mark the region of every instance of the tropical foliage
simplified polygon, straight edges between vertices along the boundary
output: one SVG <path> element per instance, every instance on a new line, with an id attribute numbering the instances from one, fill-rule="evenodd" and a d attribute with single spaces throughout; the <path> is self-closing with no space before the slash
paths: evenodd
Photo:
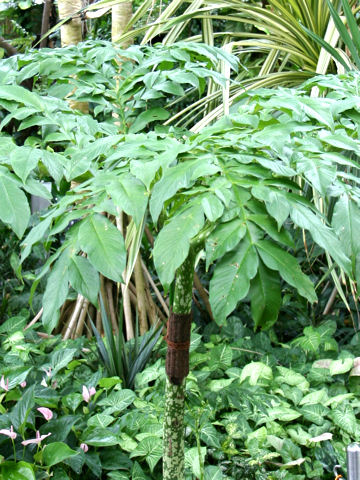
<path id="1" fill-rule="evenodd" d="M 7 59 L 0 61 L 0 234 L 1 238 L 0 373 L 0 478 L 28 479 L 55 478 L 163 478 L 167 480 L 240 478 L 297 480 L 331 478 L 335 463 L 345 469 L 344 446 L 358 437 L 358 340 L 353 328 L 359 329 L 358 288 L 360 279 L 359 98 L 359 41 L 356 6 L 346 0 L 242 2 L 173 1 L 158 4 L 148 0 L 139 5 L 118 44 L 96 39 L 65 48 L 28 50 L 22 56 L 13 51 L 14 35 L 0 41 Z M 109 37 L 109 13 L 121 12 L 117 1 L 104 1 L 89 5 L 61 21 L 62 32 L 77 23 L 79 39 L 87 33 Z M 22 7 L 31 17 L 32 2 L 22 2 Z M 60 24 L 48 31 L 52 42 Z M 132 39 L 143 44 L 122 49 Z M 188 366 L 191 317 L 195 319 L 192 331 Z M 13 6 L 6 4 L 4 19 Z M 343 74 L 315 76 L 325 72 Z"/>

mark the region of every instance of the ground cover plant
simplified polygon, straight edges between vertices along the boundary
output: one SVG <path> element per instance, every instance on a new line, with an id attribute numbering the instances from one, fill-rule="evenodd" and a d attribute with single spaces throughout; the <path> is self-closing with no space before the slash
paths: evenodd
<path id="1" fill-rule="evenodd" d="M 335 340 L 336 323 L 332 319 L 304 330 L 303 335 L 286 345 L 262 332 L 254 334 L 250 318 L 242 314 L 243 319 L 233 316 L 228 318 L 221 330 L 214 324 L 209 324 L 201 334 L 195 329 L 192 334 L 190 360 L 191 373 L 188 378 L 185 447 L 186 479 L 202 478 L 206 479 L 239 478 L 300 480 L 305 478 L 332 479 L 332 469 L 335 464 L 345 465 L 344 447 L 352 440 L 359 440 L 360 424 L 357 415 L 359 407 L 358 358 L 360 353 L 356 335 L 348 328 L 351 341 L 345 344 Z M 151 364 L 136 377 L 134 391 L 125 388 L 118 377 L 107 377 L 106 372 L 98 369 L 95 344 L 84 339 L 62 341 L 59 336 L 41 340 L 33 330 L 22 331 L 23 323 L 11 318 L 0 332 L 2 338 L 0 364 L 3 375 L 1 383 L 0 449 L 4 459 L 1 465 L 2 478 L 42 479 L 52 474 L 54 479 L 162 479 L 161 467 L 165 372 L 165 342 L 161 342 Z"/>

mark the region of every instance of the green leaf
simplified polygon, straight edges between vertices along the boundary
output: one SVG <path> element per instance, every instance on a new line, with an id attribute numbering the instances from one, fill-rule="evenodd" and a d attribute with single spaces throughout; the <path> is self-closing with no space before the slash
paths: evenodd
<path id="1" fill-rule="evenodd" d="M 62 442 L 54 442 L 45 446 L 45 447 L 42 453 L 42 458 L 45 464 L 50 467 L 63 461 L 69 458 L 79 454 L 79 452 L 73 450 L 66 444 Z"/>
<path id="2" fill-rule="evenodd" d="M 104 414 L 105 413 L 101 413 L 93 416 L 87 421 L 88 426 L 98 427 L 105 428 L 109 425 L 114 421 L 115 421 L 115 418 L 110 415 Z"/>
<path id="3" fill-rule="evenodd" d="M 214 426 L 210 423 L 207 423 L 203 425 L 202 424 L 201 429 L 200 438 L 205 444 L 211 447 L 217 448 L 221 448 L 220 439 L 221 437 L 219 433 Z"/>
<path id="4" fill-rule="evenodd" d="M 117 229 L 105 216 L 97 214 L 92 214 L 82 221 L 79 230 L 79 241 L 81 249 L 87 254 L 90 261 L 93 266 L 106 277 L 117 282 L 122 282 L 122 274 L 126 265 L 126 252 L 123 238 L 121 234 Z"/>
<path id="5" fill-rule="evenodd" d="M 250 289 L 251 312 L 254 322 L 255 328 L 260 327 L 265 330 L 271 327 L 277 320 L 281 304 L 281 296 L 280 277 L 276 271 L 268 269 L 260 260 L 257 274 L 252 281 Z"/>
<path id="6" fill-rule="evenodd" d="M 290 422 L 300 417 L 301 413 L 297 412 L 297 411 L 287 407 L 283 406 L 276 406 L 278 407 L 271 408 L 267 410 L 268 416 L 269 414 L 270 419 L 274 420 L 278 420 L 284 422 Z"/>
<path id="7" fill-rule="evenodd" d="M 0 327 L 0 334 L 6 333 L 7 336 L 17 331 L 22 331 L 25 326 L 27 322 L 26 318 L 21 316 L 15 316 L 7 319 Z"/>
<path id="8" fill-rule="evenodd" d="M 209 236 L 206 241 L 206 268 L 208 269 L 209 265 L 215 260 L 221 257 L 236 246 L 244 236 L 246 232 L 246 228 L 243 221 L 239 219 L 234 219 L 232 221 L 218 225 L 215 229 Z"/>
<path id="9" fill-rule="evenodd" d="M 26 180 L 31 171 L 35 169 L 41 157 L 41 152 L 39 149 L 27 147 L 18 147 L 11 152 L 10 157 L 10 162 L 16 175 L 21 178 L 21 179 L 24 184 Z"/>
<path id="10" fill-rule="evenodd" d="M 156 108 L 152 108 L 141 113 L 138 116 L 135 121 L 131 126 L 129 130 L 130 133 L 136 133 L 142 130 L 150 123 L 154 121 L 163 121 L 170 117 L 170 113 L 166 110 L 162 108 L 158 107 Z"/>
<path id="11" fill-rule="evenodd" d="M 188 254 L 190 246 L 190 241 L 201 229 L 204 223 L 204 215 L 201 205 L 195 204 L 171 219 L 161 230 L 155 241 L 153 253 L 155 267 L 161 282 L 165 286 L 169 286 L 174 278 L 176 270 L 182 265 Z"/>
<path id="12" fill-rule="evenodd" d="M 328 189 L 333 182 L 336 176 L 336 164 L 328 164 L 319 158 L 307 156 L 303 156 L 297 164 L 300 169 L 304 174 L 306 178 L 316 189 L 321 195 L 326 195 Z"/>
<path id="13" fill-rule="evenodd" d="M 125 390 L 114 391 L 107 397 L 98 402 L 98 405 L 108 407 L 103 413 L 109 414 L 114 412 L 118 413 L 126 409 L 130 405 L 132 404 L 136 397 L 135 393 L 131 390 L 127 389 L 123 389 Z"/>
<path id="14" fill-rule="evenodd" d="M 154 222 L 156 223 L 163 207 L 165 201 L 174 196 L 178 190 L 188 188 L 198 176 L 202 175 L 206 167 L 216 171 L 219 169 L 203 158 L 200 158 L 196 160 L 186 161 L 178 164 L 173 167 L 165 169 L 162 177 L 155 185 L 152 191 L 150 202 L 150 212 Z"/>
<path id="15" fill-rule="evenodd" d="M 231 366 L 232 362 L 233 355 L 233 351 L 229 345 L 223 344 L 212 348 L 210 352 L 210 369 L 213 370 L 221 369 L 225 370 L 227 368 Z"/>
<path id="16" fill-rule="evenodd" d="M 0 466 L 1 476 L 2 480 L 35 480 L 35 476 L 32 465 L 24 461 L 16 462 L 6 462 Z"/>
<path id="17" fill-rule="evenodd" d="M 44 104 L 43 103 L 40 96 L 34 92 L 31 92 L 25 88 L 19 86 L 13 85 L 0 85 L 0 98 L 3 98 L 7 100 L 11 100 L 17 103 L 22 103 L 25 105 L 35 107 L 37 111 L 43 111 Z"/>
<path id="18" fill-rule="evenodd" d="M 333 375 L 337 375 L 345 373 L 349 371 L 353 368 L 354 362 L 353 358 L 342 358 L 344 359 L 340 359 L 334 360 L 332 361 L 329 368 L 330 370 L 330 374 Z"/>
<path id="19" fill-rule="evenodd" d="M 144 439 L 139 443 L 134 451 L 130 454 L 130 458 L 138 456 L 145 457 L 146 460 L 152 473 L 156 465 L 162 456 L 162 441 L 159 437 L 155 436 L 149 436 Z"/>
<path id="20" fill-rule="evenodd" d="M 77 351 L 75 348 L 65 348 L 63 347 L 51 353 L 50 362 L 52 369 L 52 374 L 54 375 L 62 369 L 68 366 L 68 365 L 73 359 Z"/>
<path id="21" fill-rule="evenodd" d="M 322 389 L 310 393 L 304 396 L 300 402 L 299 405 L 312 404 L 320 403 L 321 404 L 325 404 L 328 399 L 327 391 L 326 389 Z"/>
<path id="22" fill-rule="evenodd" d="M 303 274 L 297 261 L 294 257 L 269 240 L 260 240 L 255 244 L 262 260 L 267 267 L 273 270 L 278 270 L 283 279 L 291 285 L 295 287 L 302 296 L 306 298 L 311 302 L 315 302 L 317 298 L 314 288 L 310 279 L 304 274 Z"/>
<path id="23" fill-rule="evenodd" d="M 107 428 L 95 427 L 89 427 L 84 433 L 82 437 L 82 442 L 97 447 L 104 447 L 109 446 L 118 445 L 119 439 L 116 435 Z"/>
<path id="24" fill-rule="evenodd" d="M 298 202 L 292 204 L 293 207 L 290 214 L 294 223 L 310 232 L 315 242 L 332 256 L 341 268 L 343 268 L 345 272 L 349 273 L 350 269 L 350 262 L 345 253 L 343 252 L 341 244 L 339 240 L 335 235 L 332 229 L 326 226 L 323 222 L 320 216 L 316 215 L 308 208 Z"/>
<path id="25" fill-rule="evenodd" d="M 209 466 L 205 467 L 205 480 L 221 480 L 224 478 L 223 475 L 222 470 L 219 468 L 221 467 L 213 466 Z"/>
<path id="26" fill-rule="evenodd" d="M 39 241 L 43 238 L 51 223 L 52 219 L 51 217 L 48 217 L 42 221 L 32 228 L 25 238 L 21 244 L 23 248 L 21 255 L 21 263 L 27 258 L 31 251 L 33 245 Z"/>
<path id="27" fill-rule="evenodd" d="M 256 274 L 258 266 L 258 257 L 255 249 L 246 237 L 240 244 L 236 251 L 226 254 L 216 265 L 213 277 L 210 282 L 210 301 L 215 320 L 221 325 L 225 319 L 235 308 L 238 302 L 246 296 L 249 290 L 250 285 L 250 281 Z"/>
<path id="28" fill-rule="evenodd" d="M 116 206 L 118 206 L 120 210 L 125 212 L 133 218 L 137 226 L 140 224 L 145 214 L 148 200 L 148 195 L 142 182 L 129 175 L 130 176 L 122 176 L 115 181 L 111 182 L 106 188 L 107 192 L 111 197 Z"/>
<path id="29" fill-rule="evenodd" d="M 34 396 L 34 385 L 28 388 L 20 400 L 18 400 L 15 406 L 12 410 L 10 414 L 11 422 L 15 429 L 18 430 L 24 425 L 27 419 L 29 414 L 35 403 Z"/>
<path id="30" fill-rule="evenodd" d="M 99 274 L 87 259 L 81 256 L 72 256 L 70 260 L 69 269 L 69 280 L 74 289 L 89 300 L 93 305 L 97 306 L 97 299 L 100 286 Z"/>
<path id="31" fill-rule="evenodd" d="M 324 418 L 329 411 L 329 409 L 321 404 L 317 403 L 318 404 L 309 404 L 305 405 L 300 409 L 299 410 L 305 419 L 312 423 L 314 423 L 317 425 L 321 426 L 324 422 Z"/>
<path id="32" fill-rule="evenodd" d="M 309 383 L 303 375 L 285 367 L 278 366 L 277 369 L 279 371 L 279 375 L 275 379 L 278 384 L 284 383 L 291 386 L 297 386 L 301 390 L 306 392 L 309 388 Z"/>
<path id="33" fill-rule="evenodd" d="M 42 317 L 42 322 L 46 331 L 50 333 L 56 326 L 59 318 L 59 309 L 65 301 L 67 297 L 69 286 L 69 277 L 68 270 L 70 259 L 71 250 L 69 246 L 68 248 L 64 250 L 56 262 L 49 276 L 43 298 L 43 307 L 44 309 Z"/>
<path id="34" fill-rule="evenodd" d="M 273 376 L 271 367 L 261 362 L 251 362 L 243 368 L 241 373 L 240 382 L 242 382 L 249 378 L 249 385 L 255 385 L 259 383 L 263 383 L 262 380 L 264 380 L 266 385 L 267 383 L 272 380 Z"/>
<path id="35" fill-rule="evenodd" d="M 352 267 L 354 274 L 356 269 L 356 258 L 360 251 L 360 244 L 359 240 L 360 236 L 360 210 L 358 206 L 348 195 L 344 194 L 338 200 L 335 205 L 332 220 L 332 224 L 340 240 L 343 250 L 352 260 Z"/>
<path id="36" fill-rule="evenodd" d="M 0 220 L 9 225 L 20 239 L 23 235 L 25 230 L 29 222 L 30 216 L 30 211 L 27 199 L 24 193 L 9 177 L 3 175 L 0 170 Z"/>
<path id="37" fill-rule="evenodd" d="M 335 410 L 331 411 L 328 415 L 335 424 L 338 427 L 352 436 L 355 435 L 358 428 L 358 423 L 353 410 L 352 406 L 346 404 L 344 405 L 339 405 Z"/>
<path id="38" fill-rule="evenodd" d="M 199 452 L 197 447 L 193 447 L 185 452 L 185 465 L 191 468 L 192 472 L 196 479 L 201 477 L 201 464 L 204 465 L 204 462 L 207 450 L 205 446 L 200 448 L 200 453 L 201 457 L 199 456 Z"/>
<path id="39" fill-rule="evenodd" d="M 206 194 L 201 197 L 201 204 L 203 208 L 204 212 L 206 216 L 210 222 L 215 222 L 222 214 L 224 210 L 224 206 L 222 202 L 218 199 L 216 195 L 212 194 Z"/>

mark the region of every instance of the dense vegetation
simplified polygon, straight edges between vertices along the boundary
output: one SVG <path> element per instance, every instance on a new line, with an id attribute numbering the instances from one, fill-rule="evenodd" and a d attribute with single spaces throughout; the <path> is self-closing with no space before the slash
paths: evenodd
<path id="1" fill-rule="evenodd" d="M 0 16 L 0 24 L 8 29 L 11 11 L 17 20 L 8 41 L 25 53 L 12 55 L 6 43 L 0 66 L 0 456 L 0 479 L 60 479 L 202 479 L 331 479 L 336 463 L 346 470 L 345 446 L 360 439 L 359 398 L 358 284 L 360 280 L 359 93 L 357 17 L 347 1 L 317 2 L 299 0 L 289 14 L 279 1 L 219 5 L 216 10 L 201 2 L 134 5 L 139 7 L 119 43 L 133 37 L 138 44 L 125 49 L 110 41 L 109 5 L 90 5 L 85 16 L 87 41 L 64 48 L 30 49 L 31 34 L 38 34 L 38 22 L 24 24 L 40 7 L 21 1 L 22 12 L 8 1 Z M 338 28 L 325 40 L 344 48 L 336 50 L 323 41 L 331 17 Z M 282 28 L 284 43 L 274 35 L 275 8 Z M 295 55 L 293 34 L 298 41 L 301 32 L 303 46 Z M 51 34 L 51 45 L 60 43 L 56 27 Z M 349 31 L 338 19 L 343 8 Z M 175 461 L 170 446 L 173 441 L 178 445 Z M 146 45 L 153 38 L 163 40 L 163 44 Z M 315 75 L 338 69 L 342 74 Z M 41 209 L 33 207 L 41 198 Z"/>

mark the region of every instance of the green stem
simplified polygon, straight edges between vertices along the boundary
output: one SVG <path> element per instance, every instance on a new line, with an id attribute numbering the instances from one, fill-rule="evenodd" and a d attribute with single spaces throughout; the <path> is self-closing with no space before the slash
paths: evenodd
<path id="1" fill-rule="evenodd" d="M 13 447 L 14 460 L 16 463 L 16 452 L 15 443 L 13 438 L 11 438 L 12 443 Z"/>
<path id="2" fill-rule="evenodd" d="M 164 443 L 163 466 L 163 480 L 184 480 L 184 419 L 185 397 L 185 387 L 186 381 L 184 378 L 180 385 L 176 385 L 167 380 L 165 396 L 164 419 Z M 175 289 L 172 310 L 174 314 L 183 315 L 191 314 L 192 296 L 193 281 L 194 275 L 195 254 L 192 250 L 185 261 L 179 268 L 176 273 Z"/>

